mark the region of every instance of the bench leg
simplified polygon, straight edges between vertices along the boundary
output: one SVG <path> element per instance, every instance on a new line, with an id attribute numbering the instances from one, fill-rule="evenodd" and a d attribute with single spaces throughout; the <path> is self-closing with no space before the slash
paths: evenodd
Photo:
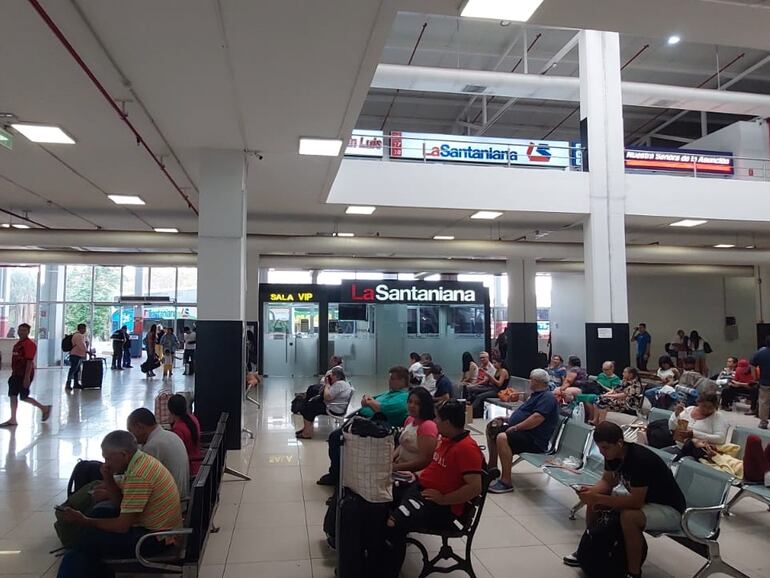
<path id="1" fill-rule="evenodd" d="M 575 520 L 577 512 L 581 510 L 585 505 L 582 501 L 580 501 L 572 507 L 570 508 L 569 517 L 570 520 Z"/>
<path id="2" fill-rule="evenodd" d="M 737 494 L 728 502 L 723 511 L 723 515 L 728 516 L 732 515 L 731 509 L 741 500 L 746 497 L 747 497 L 747 493 L 744 488 L 740 488 Z"/>
<path id="3" fill-rule="evenodd" d="M 181 578 L 198 578 L 199 573 L 199 569 L 197 565 L 186 565 L 182 567 Z"/>
<path id="4" fill-rule="evenodd" d="M 466 543 L 466 558 L 464 559 L 456 554 L 448 543 L 448 538 L 442 535 L 442 546 L 439 552 L 435 557 L 431 559 L 426 549 L 422 543 L 415 539 L 411 538 L 407 538 L 407 543 L 415 545 L 421 554 L 423 564 L 422 569 L 418 578 L 425 578 L 434 573 L 449 573 L 457 570 L 464 571 L 471 578 L 477 578 L 472 566 L 471 549 L 471 544 Z M 455 562 L 450 566 L 437 566 L 437 563 L 442 560 L 451 560 Z"/>
<path id="5" fill-rule="evenodd" d="M 249 429 L 244 427 L 245 428 L 242 428 L 241 432 L 247 434 L 250 439 L 254 439 L 254 433 L 250 430 Z"/>
<path id="6" fill-rule="evenodd" d="M 224 473 L 229 474 L 242 480 L 247 481 L 251 481 L 251 477 L 245 474 L 226 466 L 224 470 Z"/>
<path id="7" fill-rule="evenodd" d="M 724 574 L 738 578 L 750 578 L 750 577 L 732 566 L 723 560 L 720 553 L 719 544 L 716 542 L 709 542 L 708 547 L 709 553 L 708 562 L 697 572 L 693 578 L 704 578 L 716 574 Z"/>

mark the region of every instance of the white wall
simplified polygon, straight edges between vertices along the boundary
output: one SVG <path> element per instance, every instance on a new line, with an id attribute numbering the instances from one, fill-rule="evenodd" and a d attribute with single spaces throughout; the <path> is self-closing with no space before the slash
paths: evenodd
<path id="1" fill-rule="evenodd" d="M 770 165 L 757 160 L 748 159 L 768 159 L 770 155 L 770 134 L 766 120 L 759 121 L 739 121 L 683 146 L 684 149 L 695 149 L 732 152 L 736 157 L 743 157 L 735 160 L 735 169 L 742 179 L 761 179 L 766 180 L 770 174 Z M 749 169 L 753 169 L 753 175 L 749 175 Z"/>
<path id="2" fill-rule="evenodd" d="M 632 326 L 644 321 L 653 337 L 652 355 L 656 358 L 664 353 L 663 344 L 672 340 L 677 330 L 681 328 L 687 332 L 695 328 L 712 346 L 714 353 L 710 356 L 709 365 L 712 369 L 719 369 L 728 355 L 748 356 L 754 352 L 756 343 L 754 279 L 745 277 L 698 276 L 652 276 L 630 275 L 628 279 L 629 318 Z M 552 294 L 551 323 L 553 351 L 564 356 L 576 354 L 585 359 L 584 312 L 584 283 L 582 274 L 560 273 L 552 275 Z M 724 323 L 726 315 L 736 317 L 738 332 L 737 340 L 727 339 Z"/>

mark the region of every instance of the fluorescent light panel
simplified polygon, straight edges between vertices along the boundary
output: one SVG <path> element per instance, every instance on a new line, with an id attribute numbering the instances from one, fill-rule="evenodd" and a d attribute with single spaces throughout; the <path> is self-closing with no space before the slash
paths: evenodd
<path id="1" fill-rule="evenodd" d="M 469 218 L 473 219 L 492 220 L 497 218 L 501 216 L 503 212 L 493 211 L 479 211 L 475 213 Z"/>
<path id="2" fill-rule="evenodd" d="M 153 231 L 160 233 L 177 233 L 180 231 L 176 228 L 172 228 L 158 227 L 153 229 L 155 230 Z"/>
<path id="3" fill-rule="evenodd" d="M 681 37 L 678 35 L 672 35 L 668 38 L 667 43 L 670 45 L 674 45 L 678 44 L 681 40 Z"/>
<path id="4" fill-rule="evenodd" d="M 432 238 L 435 240 L 454 240 L 455 238 L 454 236 L 448 235 L 436 235 Z"/>
<path id="5" fill-rule="evenodd" d="M 729 248 L 733 248 L 736 246 L 733 244 L 717 244 L 713 246 L 715 247 L 713 248 L 722 248 L 726 249 Z"/>
<path id="6" fill-rule="evenodd" d="M 9 223 L 2 223 L 0 226 L 0 227 L 5 228 L 11 228 L 11 224 Z"/>
<path id="7" fill-rule="evenodd" d="M 339 237 L 353 237 L 356 235 L 353 233 L 344 232 L 343 232 L 336 233 L 336 236 Z"/>
<path id="8" fill-rule="evenodd" d="M 108 198 L 116 204 L 121 205 L 143 205 L 147 204 L 138 196 L 134 195 L 108 195 Z"/>
<path id="9" fill-rule="evenodd" d="M 685 219 L 670 224 L 669 226 L 678 227 L 693 227 L 701 225 L 706 223 L 709 221 L 703 220 Z"/>
<path id="10" fill-rule="evenodd" d="M 371 206 L 349 206 L 346 210 L 346 214 L 363 215 L 370 215 L 374 213 L 377 207 Z"/>
<path id="11" fill-rule="evenodd" d="M 519 22 L 527 22 L 538 8 L 542 4 L 543 0 L 467 0 L 461 12 L 462 17 L 489 19 L 496 20 L 503 20 Z"/>
<path id="12" fill-rule="evenodd" d="M 60 127 L 52 125 L 46 125 L 23 123 L 15 123 L 10 125 L 29 140 L 36 143 L 53 144 L 75 144 L 75 140 L 64 132 Z"/>
<path id="13" fill-rule="evenodd" d="M 304 155 L 329 156 L 334 157 L 338 156 L 342 145 L 342 140 L 338 139 L 310 138 L 306 137 L 301 137 L 299 145 L 299 154 Z"/>
<path id="14" fill-rule="evenodd" d="M 11 225 L 13 226 L 11 227 L 18 229 L 28 229 L 32 228 L 28 225 L 26 224 L 16 223 Z"/>

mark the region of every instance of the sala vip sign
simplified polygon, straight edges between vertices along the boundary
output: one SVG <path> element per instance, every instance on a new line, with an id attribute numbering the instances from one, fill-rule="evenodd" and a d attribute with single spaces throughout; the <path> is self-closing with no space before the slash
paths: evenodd
<path id="1" fill-rule="evenodd" d="M 283 293 L 277 292 L 279 293 L 270 293 L 269 298 L 270 302 L 309 302 L 313 300 L 314 294 L 311 292 Z"/>

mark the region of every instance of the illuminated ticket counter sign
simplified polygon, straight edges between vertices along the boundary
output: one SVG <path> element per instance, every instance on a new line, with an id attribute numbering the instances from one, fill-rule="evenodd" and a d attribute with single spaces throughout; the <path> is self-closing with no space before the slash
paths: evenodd
<path id="1" fill-rule="evenodd" d="M 483 284 L 477 287 L 473 284 L 447 281 L 434 283 L 388 282 L 372 282 L 353 281 L 343 283 L 340 290 L 340 302 L 349 303 L 438 304 L 484 304 L 484 291 Z"/>
<path id="2" fill-rule="evenodd" d="M 713 174 L 734 175 L 734 166 L 732 153 L 728 152 L 708 151 L 680 149 L 644 149 L 629 149 L 625 151 L 625 165 L 626 169 L 639 170 L 674 172 L 707 173 Z"/>

